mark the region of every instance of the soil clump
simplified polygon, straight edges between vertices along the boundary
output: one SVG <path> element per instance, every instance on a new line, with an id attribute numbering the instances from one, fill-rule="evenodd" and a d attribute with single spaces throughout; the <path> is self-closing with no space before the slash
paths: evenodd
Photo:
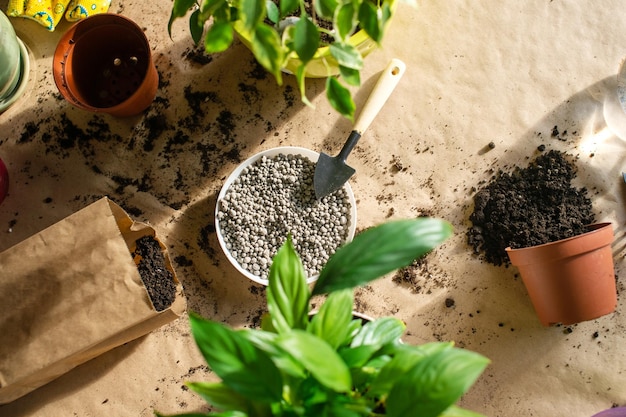
<path id="1" fill-rule="evenodd" d="M 473 223 L 467 234 L 468 242 L 474 249 L 476 254 L 483 254 L 486 261 L 495 265 L 507 265 L 511 264 L 504 248 L 519 248 L 537 245 L 572 237 L 587 231 L 586 226 L 595 222 L 591 200 L 587 197 L 587 188 L 576 188 L 571 183 L 576 175 L 576 167 L 570 155 L 554 150 L 539 156 L 525 168 L 515 167 L 511 173 L 499 171 L 488 184 L 479 190 L 474 197 L 474 210 L 469 219 Z"/>

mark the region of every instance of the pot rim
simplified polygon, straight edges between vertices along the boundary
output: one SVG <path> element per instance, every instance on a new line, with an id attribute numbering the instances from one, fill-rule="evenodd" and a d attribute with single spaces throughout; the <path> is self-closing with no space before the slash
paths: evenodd
<path id="1" fill-rule="evenodd" d="M 510 247 L 505 248 L 505 249 L 513 265 L 524 265 L 539 262 L 544 262 L 548 259 L 555 260 L 588 252 L 613 243 L 614 235 L 611 222 L 592 223 L 586 227 L 591 230 L 579 235 L 559 240 L 529 247 L 519 248 L 514 249 Z M 543 253 L 540 260 L 535 259 L 539 253 Z"/>
<path id="2" fill-rule="evenodd" d="M 17 83 L 14 87 L 12 93 L 2 100 L 0 100 L 0 114 L 6 110 L 22 96 L 26 89 L 30 74 L 30 58 L 28 49 L 22 40 L 17 35 L 16 38 L 20 51 L 20 63 L 19 67 L 20 74 Z"/>

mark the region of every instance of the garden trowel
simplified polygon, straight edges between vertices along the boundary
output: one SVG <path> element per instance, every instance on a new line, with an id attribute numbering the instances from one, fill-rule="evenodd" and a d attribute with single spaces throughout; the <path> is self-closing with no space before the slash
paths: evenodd
<path id="1" fill-rule="evenodd" d="M 342 187 L 354 173 L 354 169 L 346 164 L 347 157 L 383 106 L 397 85 L 406 68 L 405 63 L 397 59 L 392 59 L 376 83 L 361 111 L 348 138 L 338 156 L 332 157 L 324 153 L 320 153 L 316 166 L 314 177 L 314 190 L 318 200 Z"/>

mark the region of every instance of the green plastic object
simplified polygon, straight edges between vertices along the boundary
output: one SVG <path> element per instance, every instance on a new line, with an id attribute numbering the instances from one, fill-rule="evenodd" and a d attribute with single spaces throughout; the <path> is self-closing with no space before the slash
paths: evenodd
<path id="1" fill-rule="evenodd" d="M 22 41 L 17 37 L 14 29 L 8 17 L 0 10 L 0 114 L 4 111 L 18 99 L 24 91 L 28 77 L 29 65 L 28 51 Z"/>

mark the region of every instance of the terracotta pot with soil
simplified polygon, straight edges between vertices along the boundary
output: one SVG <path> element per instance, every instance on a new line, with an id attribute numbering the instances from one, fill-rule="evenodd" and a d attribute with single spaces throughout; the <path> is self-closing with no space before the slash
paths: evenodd
<path id="1" fill-rule="evenodd" d="M 593 319 L 614 311 L 616 304 L 615 274 L 611 246 L 614 237 L 611 223 L 596 223 L 587 189 L 573 186 L 572 182 L 576 176 L 576 160 L 567 154 L 553 150 L 539 156 L 525 168 L 515 167 L 510 173 L 500 172 L 474 196 L 474 211 L 470 217 L 472 225 L 468 233 L 468 240 L 477 254 L 483 251 L 485 260 L 496 265 L 514 265 L 518 267 L 539 318 L 544 325 L 559 323 L 570 324 Z"/>
<path id="2" fill-rule="evenodd" d="M 158 74 L 152 59 L 150 46 L 142 29 L 131 20 L 120 15 L 106 13 L 91 16 L 77 23 L 66 32 L 58 44 L 53 57 L 53 70 L 55 82 L 63 97 L 77 107 L 94 112 L 102 112 L 121 117 L 137 115 L 147 108 L 155 98 L 158 86 Z"/>
<path id="3" fill-rule="evenodd" d="M 517 266 L 537 314 L 542 324 L 547 326 L 558 323 L 567 325 L 594 319 L 613 312 L 617 304 L 614 265 L 611 247 L 614 237 L 611 223 L 599 223 L 589 226 L 589 231 L 580 235 L 550 243 L 517 249 L 506 248 L 507 253 L 513 265 Z"/>

